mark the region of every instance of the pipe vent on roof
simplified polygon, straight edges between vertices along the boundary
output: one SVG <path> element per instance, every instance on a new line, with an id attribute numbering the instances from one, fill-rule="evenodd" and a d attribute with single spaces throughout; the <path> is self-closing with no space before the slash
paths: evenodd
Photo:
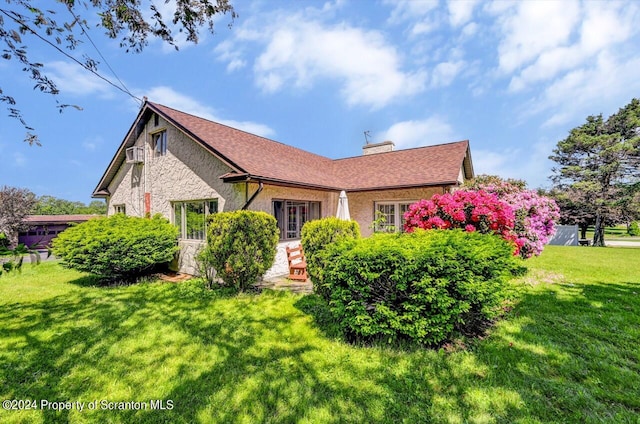
<path id="1" fill-rule="evenodd" d="M 367 144 L 363 146 L 363 155 L 367 155 L 374 154 L 390 152 L 394 150 L 395 144 L 391 141 L 383 141 L 385 142 L 377 143 Z"/>

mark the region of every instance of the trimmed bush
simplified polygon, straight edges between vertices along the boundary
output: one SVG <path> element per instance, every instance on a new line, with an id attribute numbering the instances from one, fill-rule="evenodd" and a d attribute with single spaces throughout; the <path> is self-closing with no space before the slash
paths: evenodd
<path id="1" fill-rule="evenodd" d="M 226 284 L 232 286 L 241 291 L 245 290 L 254 284 L 274 263 L 279 235 L 276 218 L 264 212 L 248 211 L 234 211 L 213 214 L 209 218 L 207 236 L 208 244 L 203 253 L 198 256 L 200 260 L 209 261 L 209 265 L 215 269 L 217 277 L 221 278 Z"/>
<path id="2" fill-rule="evenodd" d="M 97 218 L 69 228 L 60 234 L 52 242 L 52 252 L 63 260 L 63 265 L 77 270 L 94 274 L 110 279 L 130 280 L 146 273 L 158 265 L 170 262 L 179 249 L 177 245 L 178 229 L 158 214 L 151 219 L 127 216 L 123 214 L 117 214 L 109 217 Z"/>
<path id="3" fill-rule="evenodd" d="M 9 249 L 10 242 L 7 236 L 2 232 L 0 232 L 0 254 L 9 250 L 8 247 Z"/>
<path id="4" fill-rule="evenodd" d="M 307 271 L 314 284 L 314 288 L 315 292 L 324 298 L 328 300 L 328 294 L 324 289 L 322 282 L 322 266 L 320 262 L 319 254 L 332 243 L 350 239 L 354 240 L 360 238 L 360 230 L 357 221 L 347 221 L 332 217 L 306 222 L 301 232 L 301 243 L 303 247 L 307 264 Z"/>
<path id="5" fill-rule="evenodd" d="M 456 329 L 465 332 L 476 331 L 481 323 L 496 317 L 506 296 L 506 283 L 520 267 L 520 260 L 513 256 L 512 246 L 498 236 L 458 230 L 419 230 L 410 234 L 381 234 L 365 239 L 346 241 L 332 245 L 322 254 L 323 280 L 330 298 L 329 307 L 340 322 L 341 328 L 350 339 L 366 341 L 380 339 L 392 341 L 408 339 L 422 344 L 433 345 L 447 340 Z"/>
<path id="6" fill-rule="evenodd" d="M 634 221 L 629 225 L 628 234 L 631 236 L 640 236 L 640 223 L 639 225 L 638 221 Z"/>

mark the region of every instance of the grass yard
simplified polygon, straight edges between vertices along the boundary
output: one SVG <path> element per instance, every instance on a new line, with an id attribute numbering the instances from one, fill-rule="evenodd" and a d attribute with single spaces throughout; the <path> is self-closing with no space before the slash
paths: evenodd
<path id="1" fill-rule="evenodd" d="M 618 241 L 640 241 L 640 236 L 632 236 L 628 234 L 626 225 L 623 224 L 612 227 L 605 227 L 605 242 L 617 240 Z M 594 236 L 594 227 L 589 227 L 586 233 L 586 239 L 592 240 Z"/>
<path id="2" fill-rule="evenodd" d="M 24 267 L 23 273 L 0 276 L 0 399 L 37 400 L 37 410 L 0 410 L 0 423 L 102 422 L 127 423 L 331 422 L 540 423 L 640 423 L 640 251 L 634 249 L 550 247 L 539 257 L 527 262 L 532 272 L 515 283 L 520 297 L 513 310 L 481 341 L 448 349 L 400 351 L 388 348 L 355 347 L 342 342 L 333 335 L 325 310 L 315 297 L 276 292 L 234 297 L 201 289 L 196 281 L 181 283 L 151 283 L 111 288 L 95 287 L 93 278 L 64 269 L 55 263 Z M 84 402 L 84 411 L 40 409 L 40 400 Z M 122 406 L 114 402 L 138 402 L 138 409 L 101 409 Z M 163 400 L 165 409 L 151 409 L 154 400 Z M 87 409 L 97 399 L 97 409 Z"/>

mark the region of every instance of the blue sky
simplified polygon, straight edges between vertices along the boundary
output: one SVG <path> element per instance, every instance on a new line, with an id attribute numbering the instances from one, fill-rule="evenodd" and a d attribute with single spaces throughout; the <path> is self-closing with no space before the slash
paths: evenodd
<path id="1" fill-rule="evenodd" d="M 589 115 L 601 113 L 608 117 L 640 93 L 640 2 L 526 1 L 522 2 L 386 0 L 288 1 L 235 1 L 239 17 L 229 30 L 227 18 L 221 18 L 214 35 L 205 32 L 197 45 L 180 42 L 180 51 L 155 40 L 141 54 L 128 54 L 96 28 L 89 33 L 107 62 L 101 59 L 87 39 L 72 55 L 81 58 L 85 54 L 100 60 L 99 71 L 117 83 L 106 62 L 135 95 L 333 158 L 361 155 L 365 131 L 370 131 L 373 142 L 392 140 L 398 149 L 469 139 L 476 173 L 488 173 L 525 179 L 531 187 L 548 187 L 551 163 L 547 158 L 556 144 Z M 29 124 L 35 127 L 43 147 L 23 144 L 24 130 L 18 122 L 0 113 L 0 185 L 26 187 L 39 194 L 86 202 L 137 114 L 140 103 L 84 70 L 39 40 L 24 36 L 33 61 L 41 62 L 62 92 L 55 98 L 34 92 L 32 84 L 14 61 L 0 61 L 0 87 L 15 98 Z M 60 115 L 55 101 L 82 106 L 82 111 L 68 109 Z M 161 10 L 170 12 L 172 6 L 156 0 Z"/>

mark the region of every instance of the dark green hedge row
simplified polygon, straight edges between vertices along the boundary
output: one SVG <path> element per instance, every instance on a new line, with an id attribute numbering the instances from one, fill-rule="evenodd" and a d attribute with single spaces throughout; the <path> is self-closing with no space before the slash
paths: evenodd
<path id="1" fill-rule="evenodd" d="M 328 293 L 330 308 L 340 323 L 342 329 L 352 340 L 412 340 L 422 344 L 435 345 L 448 339 L 456 329 L 495 317 L 505 297 L 506 282 L 521 268 L 518 259 L 513 256 L 513 247 L 497 236 L 453 230 L 432 230 L 406 234 L 379 234 L 369 238 L 342 242 L 331 245 L 322 255 L 323 281 L 315 283 L 321 286 L 321 291 Z"/>
<path id="2" fill-rule="evenodd" d="M 177 228 L 159 215 L 152 218 L 140 218 L 117 214 L 109 217 L 97 218 L 67 229 L 54 239 L 52 245 L 53 253 L 62 259 L 65 266 L 111 279 L 130 279 L 142 275 L 157 265 L 170 262 L 178 250 L 177 240 L 178 232 Z"/>
<path id="3" fill-rule="evenodd" d="M 328 294 L 323 290 L 323 286 L 315 283 L 322 281 L 322 268 L 319 255 L 323 251 L 332 243 L 347 240 L 354 240 L 360 238 L 360 231 L 358 223 L 352 220 L 347 221 L 332 217 L 309 221 L 303 226 L 301 234 L 301 243 L 303 247 L 307 264 L 307 271 L 310 278 L 314 283 L 314 291 L 328 301 Z"/>

